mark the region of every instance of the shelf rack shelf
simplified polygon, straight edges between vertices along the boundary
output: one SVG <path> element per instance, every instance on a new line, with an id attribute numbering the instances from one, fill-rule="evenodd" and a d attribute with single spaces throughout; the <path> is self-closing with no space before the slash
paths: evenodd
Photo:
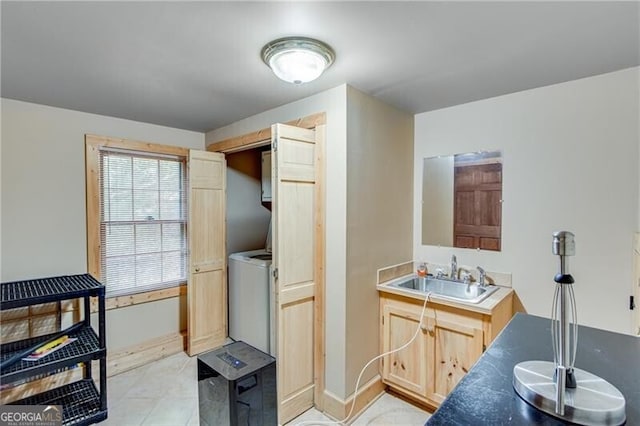
<path id="1" fill-rule="evenodd" d="M 6 310 L 26 306 L 62 300 L 72 299 L 89 296 L 104 296 L 105 292 L 104 285 L 88 274 L 82 274 L 78 275 L 73 275 L 0 283 L 0 303 L 1 310 Z"/>
<path id="2" fill-rule="evenodd" d="M 56 336 L 59 332 L 4 344 L 0 346 L 0 377 L 3 384 L 22 381 L 52 373 L 57 373 L 76 366 L 80 363 L 84 364 L 83 379 L 12 403 L 23 405 L 63 405 L 63 425 L 88 425 L 107 419 L 105 316 L 105 286 L 88 274 L 74 275 L 10 282 L 0 284 L 0 310 L 5 310 L 38 304 L 64 300 L 82 298 L 84 302 L 84 319 L 65 331 L 66 336 L 77 340 L 53 352 L 37 361 L 23 361 L 22 356 Z M 98 334 L 91 325 L 90 304 L 91 297 L 98 297 Z M 93 382 L 91 362 L 95 360 L 99 361 L 99 391 Z"/>
<path id="3" fill-rule="evenodd" d="M 85 379 L 62 386 L 12 403 L 20 405 L 62 405 L 63 409 L 63 424 L 68 425 L 84 425 L 98 422 L 107 418 L 107 411 L 101 409 L 100 402 L 100 396 L 92 380 Z"/>
<path id="4" fill-rule="evenodd" d="M 92 360 L 98 360 L 105 354 L 105 350 L 100 348 L 98 338 L 93 329 L 84 325 L 76 332 L 68 333 L 69 337 L 77 340 L 37 361 L 27 361 L 21 360 L 6 369 L 2 374 L 3 382 L 13 382 L 54 370 L 59 371 L 72 367 L 81 362 L 88 362 Z M 0 361 L 3 361 L 41 342 L 46 342 L 53 334 L 8 343 L 2 346 Z"/>

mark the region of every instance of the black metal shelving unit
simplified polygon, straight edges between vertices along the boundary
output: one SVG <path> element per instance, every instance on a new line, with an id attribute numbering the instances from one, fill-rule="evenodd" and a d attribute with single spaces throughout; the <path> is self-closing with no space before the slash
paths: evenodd
<path id="1" fill-rule="evenodd" d="M 107 418 L 107 395 L 105 321 L 105 286 L 88 274 L 75 275 L 2 283 L 0 285 L 0 310 L 4 310 L 44 303 L 80 298 L 84 301 L 84 319 L 66 331 L 67 336 L 78 339 L 37 361 L 25 361 L 20 359 L 8 366 L 9 359 L 15 359 L 27 350 L 54 337 L 58 333 L 11 342 L 0 346 L 0 362 L 3 366 L 0 375 L 3 384 L 25 381 L 51 373 L 57 373 L 76 367 L 80 362 L 84 366 L 83 379 L 12 403 L 19 405 L 63 405 L 63 425 L 87 425 L 99 422 Z M 98 297 L 98 334 L 91 326 L 90 297 Z M 94 385 L 91 363 L 95 360 L 99 361 L 99 389 Z"/>

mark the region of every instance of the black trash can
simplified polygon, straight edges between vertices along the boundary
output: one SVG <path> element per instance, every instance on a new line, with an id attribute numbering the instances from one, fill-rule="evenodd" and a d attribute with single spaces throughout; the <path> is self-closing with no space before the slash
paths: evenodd
<path id="1" fill-rule="evenodd" d="M 276 366 L 274 358 L 243 342 L 238 341 L 198 356 L 198 388 L 200 425 L 205 426 L 232 425 L 269 426 L 277 424 Z"/>

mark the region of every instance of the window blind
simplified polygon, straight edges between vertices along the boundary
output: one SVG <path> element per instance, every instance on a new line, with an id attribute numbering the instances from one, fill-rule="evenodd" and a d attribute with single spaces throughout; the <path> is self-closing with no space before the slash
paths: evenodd
<path id="1" fill-rule="evenodd" d="M 107 296 L 112 297 L 174 286 L 187 280 L 187 228 L 186 173 L 185 159 L 179 157 L 108 149 L 103 147 L 100 152 L 100 197 L 101 279 L 106 286 Z"/>

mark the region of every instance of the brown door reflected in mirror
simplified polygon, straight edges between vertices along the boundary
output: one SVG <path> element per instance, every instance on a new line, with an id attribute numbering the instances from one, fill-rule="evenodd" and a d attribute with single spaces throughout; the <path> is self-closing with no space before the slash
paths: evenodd
<path id="1" fill-rule="evenodd" d="M 472 160 L 458 162 L 454 160 L 454 246 L 464 248 L 477 248 L 497 251 L 501 250 L 501 209 L 502 187 L 502 164 L 498 162 L 486 163 L 494 160 L 481 158 L 476 161 Z"/>

